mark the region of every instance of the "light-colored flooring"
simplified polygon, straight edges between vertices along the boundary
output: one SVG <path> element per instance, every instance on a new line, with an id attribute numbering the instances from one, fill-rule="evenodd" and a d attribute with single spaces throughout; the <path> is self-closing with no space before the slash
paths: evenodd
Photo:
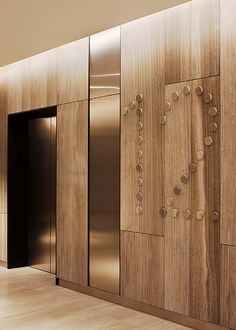
<path id="1" fill-rule="evenodd" d="M 0 267 L 0 330 L 15 329 L 38 329 L 42 330 L 55 329 L 59 330 L 66 329 L 93 329 L 120 330 L 139 329 L 148 330 L 152 329 L 159 330 L 185 330 L 189 328 L 164 320 L 129 309 L 60 287 L 54 285 L 54 276 L 31 268 L 23 268 L 12 270 L 7 270 Z"/>

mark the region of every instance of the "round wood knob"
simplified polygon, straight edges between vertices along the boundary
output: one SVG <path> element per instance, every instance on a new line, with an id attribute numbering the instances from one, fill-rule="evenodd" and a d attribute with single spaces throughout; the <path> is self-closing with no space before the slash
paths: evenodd
<path id="1" fill-rule="evenodd" d="M 183 91 L 184 95 L 186 95 L 186 96 L 190 94 L 191 90 L 189 86 L 185 85 L 187 86 L 184 86 Z"/>
<path id="2" fill-rule="evenodd" d="M 143 101 L 143 97 L 142 94 L 137 94 L 136 99 L 137 102 L 140 103 Z"/>
<path id="3" fill-rule="evenodd" d="M 201 96 L 202 95 L 204 90 L 203 89 L 201 86 L 198 86 L 197 88 L 196 86 L 195 93 L 197 96 Z"/>
<path id="4" fill-rule="evenodd" d="M 172 97 L 173 102 L 174 101 L 177 101 L 179 98 L 179 93 L 177 92 L 173 92 L 171 97 Z"/>
<path id="5" fill-rule="evenodd" d="M 191 211 L 188 209 L 187 209 L 183 211 L 183 215 L 185 219 L 189 219 L 191 216 Z"/>
<path id="6" fill-rule="evenodd" d="M 163 217 L 165 217 L 167 214 L 167 209 L 164 207 L 162 207 L 159 212 L 159 214 Z"/>

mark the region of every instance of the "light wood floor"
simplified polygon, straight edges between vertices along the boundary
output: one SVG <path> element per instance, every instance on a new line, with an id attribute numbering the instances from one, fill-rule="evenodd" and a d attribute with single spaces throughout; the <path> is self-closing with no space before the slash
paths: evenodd
<path id="1" fill-rule="evenodd" d="M 107 302 L 82 294 L 65 289 L 54 285 L 54 276 L 31 268 L 24 268 L 13 270 L 7 270 L 0 267 L 0 329 L 25 329 L 38 329 L 42 330 L 55 329 L 81 329 L 85 330 L 90 329 L 125 330 L 134 329 L 178 330 L 191 329 L 161 319 L 138 312 Z"/>

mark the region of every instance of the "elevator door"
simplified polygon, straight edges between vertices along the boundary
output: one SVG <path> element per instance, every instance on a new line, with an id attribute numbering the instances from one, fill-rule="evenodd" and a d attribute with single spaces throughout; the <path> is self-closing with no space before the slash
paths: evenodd
<path id="1" fill-rule="evenodd" d="M 48 272 L 55 273 L 55 171 L 55 166 L 56 124 L 56 117 L 44 118 L 30 119 L 28 122 L 28 262 L 29 266 Z"/>

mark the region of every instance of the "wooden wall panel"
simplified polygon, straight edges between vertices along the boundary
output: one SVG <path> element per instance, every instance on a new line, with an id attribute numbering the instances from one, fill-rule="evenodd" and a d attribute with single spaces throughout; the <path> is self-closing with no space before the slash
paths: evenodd
<path id="1" fill-rule="evenodd" d="M 126 298 L 131 299 L 160 307 L 164 307 L 164 247 L 165 249 L 164 241 L 164 237 L 152 235 L 129 232 L 121 231 L 121 295 Z"/>
<path id="2" fill-rule="evenodd" d="M 163 31 L 164 17 L 162 13 L 150 16 L 124 25 L 121 29 L 121 87 L 122 107 L 127 107 L 130 101 L 135 100 L 137 94 L 140 93 L 144 96 L 141 105 L 143 112 L 143 116 L 138 116 L 136 112 L 138 105 L 135 101 L 135 109 L 129 109 L 128 114 L 121 119 L 121 229 L 126 230 L 160 235 L 164 235 L 164 222 L 158 213 L 163 204 L 163 195 L 162 191 L 163 183 L 162 144 L 162 131 L 159 127 L 159 118 L 164 102 L 164 35 Z M 139 204 L 135 197 L 138 191 L 142 192 L 143 196 L 143 201 Z M 139 162 L 143 165 L 143 172 L 137 173 L 136 166 Z M 143 211 L 139 216 L 136 212 L 136 207 L 141 204 Z M 143 129 L 138 130 L 138 122 L 142 121 Z M 139 176 L 143 181 L 142 186 L 138 186 Z M 142 150 L 142 157 L 138 158 L 138 149 Z M 140 135 L 144 141 L 139 145 L 138 139 Z"/>
<path id="3" fill-rule="evenodd" d="M 31 109 L 36 109 L 51 106 L 57 104 L 57 48 L 49 51 L 36 55 L 30 58 L 30 91 Z"/>
<path id="4" fill-rule="evenodd" d="M 89 61 L 89 38 L 85 38 L 80 40 L 64 45 L 58 48 L 58 104 L 60 104 L 78 101 L 88 99 L 88 81 L 89 67 L 88 69 Z"/>
<path id="5" fill-rule="evenodd" d="M 219 54 L 220 44 L 219 32 L 220 28 L 220 0 L 193 0 L 189 3 L 191 3 L 191 78 L 193 79 L 212 76 L 219 75 L 220 71 L 220 58 Z"/>
<path id="6" fill-rule="evenodd" d="M 7 215 L 5 214 L 1 214 L 0 212 L 0 261 L 7 262 Z"/>
<path id="7" fill-rule="evenodd" d="M 190 2 L 168 9 L 165 13 L 165 81 L 167 85 L 173 83 L 191 79 L 191 41 Z"/>
<path id="8" fill-rule="evenodd" d="M 88 101 L 73 103 L 59 106 L 57 118 L 57 276 L 61 279 L 76 283 L 82 285 L 87 285 L 88 277 L 87 271 L 88 259 L 88 218 L 87 214 L 88 196 Z"/>
<path id="9" fill-rule="evenodd" d="M 1 68 L 0 69 L 0 120 L 3 119 L 3 120 L 5 119 L 7 114 L 6 103 L 6 88 L 7 80 L 6 82 L 7 76 L 7 67 L 3 67 Z"/>
<path id="10" fill-rule="evenodd" d="M 220 299 L 220 324 L 224 326 L 229 328 L 236 329 L 236 315 L 235 311 L 236 301 L 236 246 L 231 246 L 221 245 L 220 251 L 221 265 L 221 276 Z"/>
<path id="11" fill-rule="evenodd" d="M 191 316 L 195 318 L 215 323 L 219 322 L 219 220 L 214 221 L 212 214 L 216 211 L 220 214 L 220 113 L 220 83 L 219 76 L 201 80 L 194 80 L 192 84 L 192 146 L 191 150 L 192 156 L 191 161 L 196 164 L 196 172 L 192 174 L 191 193 L 192 198 L 191 205 L 192 218 L 191 221 Z M 215 106 L 218 110 L 218 114 L 214 117 L 209 116 L 209 109 Z M 204 140 L 206 136 L 211 136 L 213 140 L 213 144 L 209 146 L 204 145 Z M 201 86 L 205 92 L 200 96 L 196 96 L 195 89 Z M 205 98 L 208 93 L 212 95 L 213 101 L 206 105 Z M 211 125 L 214 121 L 218 125 L 218 129 L 214 132 L 211 131 Z M 197 215 L 199 212 L 203 212 L 203 218 L 199 219 Z"/>
<path id="12" fill-rule="evenodd" d="M 235 55 L 236 51 L 236 31 L 235 27 L 236 15 L 236 2 L 233 0 L 221 1 L 221 114 L 222 112 L 221 120 L 221 172 L 221 203 L 222 207 L 221 214 L 221 243 L 224 244 L 236 245 L 236 227 L 235 223 L 236 213 L 236 188 L 236 169 L 235 165 L 236 145 L 236 135 L 235 131 L 236 123 L 236 115 L 235 111 L 236 107 L 236 59 Z"/>
<path id="13" fill-rule="evenodd" d="M 7 68 L 7 84 L 6 88 L 7 96 L 6 98 L 7 102 L 7 107 L 8 113 L 12 113 L 19 112 L 24 110 L 28 110 L 31 108 L 30 99 L 30 58 L 11 64 Z"/>
<path id="14" fill-rule="evenodd" d="M 7 120 L 6 118 L 4 119 L 0 119 L 0 213 L 7 213 Z"/>
<path id="15" fill-rule="evenodd" d="M 166 102 L 171 103 L 171 110 L 165 114 L 167 119 L 164 130 L 165 130 L 165 196 L 166 204 L 168 198 L 173 198 L 173 205 L 168 206 L 165 221 L 165 266 L 166 270 L 165 275 L 165 308 L 169 310 L 188 315 L 190 312 L 190 226 L 190 220 L 186 220 L 183 215 L 183 211 L 190 208 L 190 188 L 189 184 L 181 184 L 181 177 L 188 172 L 188 167 L 191 157 L 191 100 L 191 95 L 184 95 L 183 90 L 185 83 L 179 83 L 181 84 L 167 85 L 165 94 Z M 181 189 L 181 194 L 177 196 L 172 190 L 178 185 Z M 177 92 L 180 98 L 174 102 L 172 98 L 172 94 Z M 178 210 L 179 214 L 175 219 L 175 210 Z"/>

